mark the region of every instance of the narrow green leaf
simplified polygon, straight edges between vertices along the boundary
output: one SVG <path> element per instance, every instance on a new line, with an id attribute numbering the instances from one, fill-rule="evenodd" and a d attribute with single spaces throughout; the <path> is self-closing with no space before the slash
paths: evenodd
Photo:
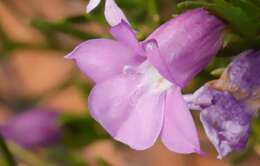
<path id="1" fill-rule="evenodd" d="M 206 2 L 198 1 L 183 1 L 185 2 L 181 2 L 176 5 L 176 8 L 179 13 L 184 11 L 188 9 L 198 8 L 203 7 L 208 8 L 211 4 Z"/>
<path id="2" fill-rule="evenodd" d="M 245 12 L 246 12 L 250 19 L 256 21 L 260 18 L 260 7 L 258 7 L 253 3 L 247 0 L 231 0 L 232 4 L 233 4 L 238 7 L 239 7 Z"/>
<path id="3" fill-rule="evenodd" d="M 239 34 L 247 38 L 252 38 L 256 36 L 257 29 L 254 21 L 253 23 L 248 16 L 241 8 L 233 6 L 231 3 L 226 2 L 223 0 L 215 0 L 215 2 L 211 7 L 210 5 L 209 10 L 211 10 L 214 12 L 216 12 L 216 14 L 228 22 Z"/>
<path id="4" fill-rule="evenodd" d="M 223 0 L 214 0 L 214 3 L 187 1 L 178 4 L 177 7 L 179 11 L 184 11 L 182 10 L 189 9 L 203 7 L 209 10 L 224 20 L 231 26 L 234 31 L 240 35 L 249 39 L 251 39 L 255 37 L 257 32 L 257 27 L 254 21 L 251 20 L 246 12 L 240 8 L 235 6 L 232 4 Z"/>
<path id="5" fill-rule="evenodd" d="M 255 48 L 259 48 L 260 46 L 260 37 L 257 38 L 252 40 L 245 40 L 229 43 L 226 47 L 219 51 L 218 56 L 225 56 L 223 57 L 230 56 L 234 56 L 238 54 L 239 53 L 240 53 L 245 50 Z"/>

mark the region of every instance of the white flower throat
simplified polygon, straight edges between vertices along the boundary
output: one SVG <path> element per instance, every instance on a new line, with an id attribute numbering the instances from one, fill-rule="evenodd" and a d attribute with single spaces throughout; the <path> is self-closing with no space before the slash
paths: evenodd
<path id="1" fill-rule="evenodd" d="M 139 84 L 138 87 L 144 87 L 148 88 L 151 93 L 157 93 L 162 92 L 166 90 L 172 86 L 173 84 L 162 76 L 158 71 L 152 64 L 147 61 L 145 61 L 145 62 L 136 68 L 134 68 L 135 73 L 136 72 L 142 74 L 142 76 Z M 125 66 L 124 71 L 126 72 L 130 72 L 128 71 L 133 69 L 133 68 L 128 66 Z"/>

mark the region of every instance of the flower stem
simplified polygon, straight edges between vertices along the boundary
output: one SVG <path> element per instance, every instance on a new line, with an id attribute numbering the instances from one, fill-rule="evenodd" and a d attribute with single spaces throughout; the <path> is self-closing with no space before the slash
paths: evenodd
<path id="1" fill-rule="evenodd" d="M 17 158 L 17 160 L 22 161 L 20 162 L 27 164 L 25 165 L 36 166 L 55 166 L 54 164 L 47 162 L 46 162 L 40 158 L 33 152 L 29 151 L 30 150 L 25 149 L 19 145 L 18 145 L 14 143 L 10 142 L 8 143 L 10 150 Z"/>
<path id="2" fill-rule="evenodd" d="M 0 135 L 0 151 L 1 151 L 3 156 L 5 159 L 8 166 L 15 166 L 16 164 L 16 163 L 11 153 L 8 148 L 6 143 L 3 137 Z"/>

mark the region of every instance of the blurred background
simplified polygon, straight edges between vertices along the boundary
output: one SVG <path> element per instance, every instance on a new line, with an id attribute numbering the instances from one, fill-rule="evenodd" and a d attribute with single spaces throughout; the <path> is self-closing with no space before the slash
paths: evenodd
<path id="1" fill-rule="evenodd" d="M 246 166 L 257 166 L 260 162 L 260 144 L 258 144 L 256 135 L 260 135 L 260 125 L 254 124 L 247 150 L 239 153 L 234 153 L 222 160 L 216 160 L 217 153 L 206 137 L 196 115 L 203 150 L 206 152 L 205 156 L 192 155 L 181 155 L 168 151 L 159 141 L 150 149 L 143 151 L 135 151 L 111 139 L 103 129 L 89 116 L 87 108 L 87 97 L 92 85 L 91 81 L 80 73 L 73 62 L 64 59 L 65 55 L 81 42 L 90 38 L 110 37 L 108 31 L 109 27 L 106 23 L 103 14 L 104 1 L 93 13 L 86 15 L 85 8 L 88 0 L 0 0 L 0 133 L 6 140 L 9 149 L 18 165 L 27 166 L 89 166 L 190 166 L 229 166 L 233 165 Z M 176 14 L 176 4 L 181 0 L 148 0 L 121 0 L 117 0 L 118 4 L 124 11 L 139 34 L 138 38 L 142 39 L 159 25 Z M 207 69 L 200 74 L 187 88 L 185 92 L 191 92 L 207 81 L 218 78 L 210 72 L 216 68 L 225 67 L 231 59 L 220 57 L 214 60 Z M 5 165 L 5 144 L 1 138 L 0 144 L 2 148 L 0 155 L 0 166 Z"/>

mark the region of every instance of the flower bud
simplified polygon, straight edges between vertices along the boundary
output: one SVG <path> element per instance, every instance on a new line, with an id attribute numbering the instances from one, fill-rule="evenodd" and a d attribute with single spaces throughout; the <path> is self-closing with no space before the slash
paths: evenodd
<path id="1" fill-rule="evenodd" d="M 212 15 L 207 11 L 203 9 L 194 9 L 186 12 L 167 22 L 161 26 L 154 32 L 149 36 L 147 40 L 154 39 L 157 41 L 159 47 L 164 60 L 173 76 L 175 81 L 178 85 L 182 87 L 186 85 L 188 81 L 189 81 L 205 67 L 222 46 L 223 42 L 223 31 L 225 26 L 222 21 L 215 16 Z"/>
<path id="2" fill-rule="evenodd" d="M 1 127 L 0 131 L 3 136 L 7 139 L 28 148 L 30 148 L 38 146 L 47 146 L 55 143 L 59 140 L 60 136 L 60 133 L 59 128 L 57 122 L 58 114 L 46 108 L 34 108 L 34 109 L 24 112 L 20 113 L 16 115 L 12 118 L 5 124 Z"/>

